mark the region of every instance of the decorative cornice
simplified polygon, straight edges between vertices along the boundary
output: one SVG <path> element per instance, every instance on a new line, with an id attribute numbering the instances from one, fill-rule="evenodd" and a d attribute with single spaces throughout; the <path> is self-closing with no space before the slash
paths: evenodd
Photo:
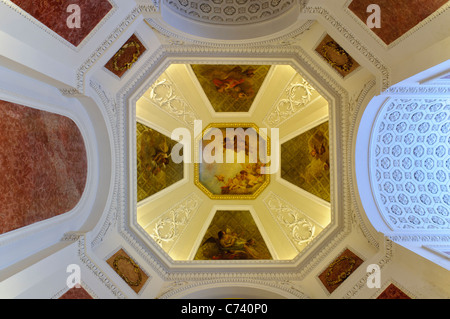
<path id="1" fill-rule="evenodd" d="M 109 124 L 112 132 L 113 150 L 114 154 L 120 154 L 121 150 L 121 145 L 119 141 L 119 123 L 118 106 L 114 97 L 99 83 L 91 79 L 90 82 L 90 86 L 100 99 L 103 108 L 107 115 Z M 119 183 L 121 176 L 120 160 L 118 161 L 114 170 L 114 178 L 112 182 L 113 184 L 112 197 L 108 204 L 109 208 L 104 209 L 108 212 L 100 230 L 91 242 L 92 249 L 102 241 L 108 230 L 116 226 L 118 212 L 119 212 L 118 202 L 119 194 Z"/>
<path id="2" fill-rule="evenodd" d="M 156 20 L 148 17 L 145 21 L 159 36 L 162 41 L 163 45 L 167 45 L 180 46 L 189 45 L 205 47 L 214 47 L 221 50 L 233 50 L 246 51 L 250 47 L 255 47 L 260 50 L 269 49 L 272 47 L 288 47 L 300 45 L 301 37 L 303 34 L 311 28 L 315 21 L 309 20 L 285 34 L 264 40 L 229 41 L 225 43 L 222 41 L 216 41 L 204 39 L 200 39 L 193 37 L 188 34 L 176 33 L 169 31 Z"/>
<path id="3" fill-rule="evenodd" d="M 190 290 L 200 287 L 209 286 L 214 286 L 223 287 L 228 285 L 257 286 L 263 289 L 277 289 L 289 294 L 294 298 L 303 299 L 308 299 L 310 298 L 298 288 L 297 288 L 295 283 L 289 280 L 268 281 L 257 278 L 250 278 L 242 276 L 234 278 L 228 277 L 223 278 L 223 277 L 200 281 L 191 282 L 189 281 L 174 281 L 165 286 L 164 289 L 157 298 L 160 299 L 165 299 L 176 298 L 181 293 L 185 293 Z"/>
<path id="4" fill-rule="evenodd" d="M 356 123 L 359 112 L 363 106 L 363 102 L 366 100 L 369 93 L 376 85 L 376 81 L 373 79 L 364 84 L 364 86 L 359 93 L 355 94 L 350 100 L 346 112 L 347 115 L 344 119 L 346 127 L 349 127 L 348 136 L 343 139 L 347 142 L 344 162 L 347 163 L 347 171 L 348 173 L 347 178 L 349 185 L 348 189 L 350 193 L 352 205 L 351 204 L 352 222 L 354 227 L 359 227 L 370 244 L 379 249 L 379 245 L 378 241 L 371 232 L 361 216 L 365 212 L 361 212 L 358 208 L 357 202 L 358 198 L 355 191 L 356 187 L 356 182 L 352 173 L 355 160 L 353 156 L 353 149 L 352 145 L 354 140 L 352 135 L 357 132 Z"/>
<path id="5" fill-rule="evenodd" d="M 418 85 L 416 86 L 393 86 L 383 91 L 381 95 L 391 96 L 393 95 L 398 96 L 396 95 L 417 96 L 440 95 L 450 95 L 450 86 L 446 85 L 447 86 L 432 86 Z"/>
<path id="6" fill-rule="evenodd" d="M 99 279 L 102 283 L 113 295 L 119 299 L 125 299 L 126 297 L 120 289 L 116 287 L 112 280 L 103 273 L 99 266 L 94 263 L 87 253 L 86 240 L 86 234 L 79 232 L 70 232 L 65 234 L 61 240 L 62 241 L 77 242 L 78 246 L 78 255 L 80 259 L 91 273 Z"/>
<path id="7" fill-rule="evenodd" d="M 85 91 L 85 80 L 86 76 L 90 69 L 95 63 L 120 36 L 129 25 L 138 18 L 139 15 L 145 12 L 155 12 L 158 10 L 152 5 L 140 5 L 136 7 L 129 13 L 106 39 L 82 64 L 77 70 L 76 79 L 76 88 L 79 92 L 84 93 Z"/>

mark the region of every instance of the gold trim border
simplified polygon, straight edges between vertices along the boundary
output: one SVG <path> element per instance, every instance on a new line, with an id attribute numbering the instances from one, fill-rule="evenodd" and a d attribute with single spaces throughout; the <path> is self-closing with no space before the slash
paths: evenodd
<path id="1" fill-rule="evenodd" d="M 194 138 L 195 143 L 194 150 L 194 155 L 196 160 L 194 164 L 194 184 L 204 192 L 210 199 L 229 200 L 253 200 L 257 198 L 263 190 L 267 187 L 270 182 L 270 174 L 266 174 L 265 180 L 257 190 L 253 194 L 243 195 L 226 195 L 214 194 L 209 190 L 200 182 L 199 177 L 199 169 L 200 165 L 199 160 L 199 143 L 203 138 L 207 131 L 213 128 L 252 128 L 260 135 L 259 127 L 253 123 L 210 123 L 202 130 L 202 134 Z M 267 155 L 270 156 L 271 145 L 270 144 L 270 136 L 263 136 L 266 142 L 267 150 Z M 270 161 L 268 164 L 270 165 Z"/>

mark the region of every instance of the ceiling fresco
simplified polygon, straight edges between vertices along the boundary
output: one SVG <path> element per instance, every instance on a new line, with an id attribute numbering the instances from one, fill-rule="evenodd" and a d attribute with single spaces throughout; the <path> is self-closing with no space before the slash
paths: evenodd
<path id="1" fill-rule="evenodd" d="M 136 145 L 137 151 L 137 200 L 138 202 L 150 196 L 183 179 L 183 163 L 174 163 L 170 156 L 171 149 L 177 142 L 172 140 L 168 137 L 148 127 L 141 123 L 137 122 L 136 127 L 137 141 Z"/>
<path id="2" fill-rule="evenodd" d="M 193 64 L 191 67 L 213 108 L 217 112 L 248 112 L 270 68 L 268 65 L 215 65 Z"/>
<path id="3" fill-rule="evenodd" d="M 325 122 L 297 136 L 281 145 L 281 177 L 287 181 L 326 201 L 330 202 L 330 173 L 329 150 L 329 131 L 328 122 Z"/>
<path id="4" fill-rule="evenodd" d="M 329 203 L 324 206 L 322 201 L 330 202 L 330 165 L 329 158 L 328 103 L 289 65 L 211 65 L 173 64 L 149 87 L 136 104 L 137 129 L 136 133 L 138 222 L 153 241 L 174 260 L 272 259 L 290 260 L 303 251 L 321 232 L 329 222 Z M 265 171 L 273 163 L 272 150 L 272 130 L 268 135 L 266 130 L 279 128 L 264 124 L 265 114 L 285 101 L 286 93 L 291 104 L 297 106 L 288 114 L 283 112 L 283 127 L 279 131 L 288 129 L 285 134 L 306 126 L 305 131 L 280 145 L 281 151 L 275 153 L 280 164 L 281 178 L 291 183 L 294 188 L 273 178 Z M 257 121 L 262 127 L 252 122 L 242 121 L 242 113 L 250 109 L 250 100 L 236 100 L 225 90 L 220 93 L 217 86 L 228 81 L 232 82 L 230 74 L 248 74 L 250 68 L 255 73 L 251 77 L 243 79 L 242 83 L 251 84 L 255 95 L 258 91 L 262 98 L 252 101 L 255 112 L 264 107 Z M 177 142 L 149 127 L 153 123 L 168 130 L 181 128 L 190 132 L 192 162 L 173 164 L 171 151 Z M 304 204 L 304 211 L 293 210 L 289 200 L 282 199 L 285 192 L 295 192 L 299 187 L 312 196 L 301 196 Z M 240 247 L 239 252 L 229 252 L 220 245 L 219 233 L 222 229 L 224 237 L 236 239 Z M 151 198 L 153 195 L 182 179 L 188 181 L 172 188 L 170 193 Z M 202 121 L 201 127 L 180 117 L 185 114 L 196 115 L 188 118 Z M 304 114 L 321 124 L 311 127 L 308 121 L 301 118 Z M 228 106 L 227 110 L 218 108 L 214 100 Z M 243 209 L 241 204 L 245 201 L 253 210 Z M 216 112 L 205 112 L 210 106 L 210 100 Z M 217 211 L 210 223 L 209 218 L 211 210 Z M 226 203 L 226 208 L 213 207 L 219 203 Z M 214 94 L 213 98 L 205 99 L 209 92 Z M 317 121 L 316 116 L 321 116 L 322 122 Z M 273 196 L 280 200 L 274 202 Z M 255 217 L 261 222 L 255 223 Z"/>
<path id="5" fill-rule="evenodd" d="M 250 211 L 216 211 L 216 212 L 203 238 L 199 248 L 193 260 L 211 260 L 256 259 L 272 259 L 271 255 L 263 238 L 254 220 Z"/>
<path id="6" fill-rule="evenodd" d="M 268 183 L 270 178 L 268 174 L 264 174 L 261 170 L 268 154 L 268 143 L 259 135 L 257 127 L 251 124 L 227 123 L 223 124 L 212 124 L 207 127 L 203 134 L 203 138 L 198 141 L 199 149 L 199 158 L 203 159 L 196 164 L 195 175 L 195 182 L 210 198 L 233 199 L 255 199 Z M 222 152 L 222 157 L 211 162 L 207 158 L 210 150 L 215 156 Z M 231 130 L 234 134 L 229 134 L 227 130 Z M 222 140 L 216 141 L 217 137 Z"/>

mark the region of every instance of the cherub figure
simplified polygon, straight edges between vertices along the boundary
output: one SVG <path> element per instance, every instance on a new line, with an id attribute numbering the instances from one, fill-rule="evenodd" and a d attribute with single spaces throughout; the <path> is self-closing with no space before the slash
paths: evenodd
<path id="1" fill-rule="evenodd" d="M 236 233 L 233 233 L 228 229 L 225 231 L 222 230 L 218 232 L 219 243 L 222 250 L 232 253 L 242 252 L 246 252 L 250 256 L 253 258 L 258 258 L 258 254 L 252 247 L 256 242 L 252 239 L 246 240 L 242 238 L 238 237 Z"/>

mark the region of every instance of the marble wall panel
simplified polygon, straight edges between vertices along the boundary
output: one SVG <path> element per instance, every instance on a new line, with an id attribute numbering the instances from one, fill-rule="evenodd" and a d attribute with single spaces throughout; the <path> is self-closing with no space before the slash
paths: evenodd
<path id="1" fill-rule="evenodd" d="M 0 100 L 0 221 L 0 233 L 5 233 L 67 212 L 74 208 L 79 201 L 84 190 L 87 176 L 87 160 L 84 140 L 76 124 L 69 118 L 55 114 Z"/>

